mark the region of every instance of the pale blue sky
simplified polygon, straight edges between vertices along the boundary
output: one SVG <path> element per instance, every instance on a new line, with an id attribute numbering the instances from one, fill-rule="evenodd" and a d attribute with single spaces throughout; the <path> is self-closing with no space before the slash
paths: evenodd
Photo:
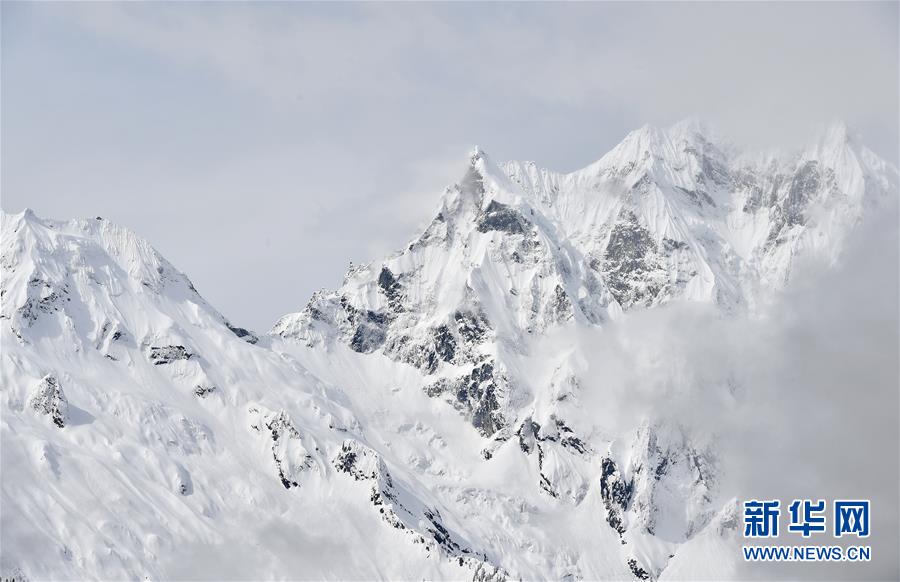
<path id="1" fill-rule="evenodd" d="M 807 139 L 814 125 L 841 117 L 858 129 L 872 148 L 891 160 L 898 156 L 897 3 L 536 4 L 88 3 L 2 3 L 2 208 L 13 213 L 27 206 L 46 217 L 103 216 L 137 230 L 191 277 L 201 292 L 235 322 L 264 332 L 281 314 L 301 309 L 314 289 L 337 286 L 348 263 L 374 260 L 403 245 L 434 210 L 444 186 L 460 176 L 468 148 L 478 143 L 497 159 L 530 159 L 555 170 L 574 170 L 596 160 L 629 130 L 648 122 L 666 125 L 688 115 L 704 116 L 739 141 L 760 145 L 795 145 Z"/>

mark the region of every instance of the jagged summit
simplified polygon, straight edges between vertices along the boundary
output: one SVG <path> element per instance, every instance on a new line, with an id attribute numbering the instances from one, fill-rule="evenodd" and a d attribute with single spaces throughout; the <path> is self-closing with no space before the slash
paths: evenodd
<path id="1" fill-rule="evenodd" d="M 454 312 L 476 309 L 514 344 L 522 337 L 571 320 L 599 325 L 628 309 L 679 300 L 714 302 L 726 310 L 746 309 L 762 300 L 754 281 L 762 279 L 781 286 L 788 277 L 792 256 L 809 247 L 834 260 L 846 231 L 860 218 L 863 197 L 877 204 L 896 182 L 896 171 L 847 151 L 846 129 L 833 128 L 813 153 L 777 163 L 751 164 L 728 155 L 709 138 L 716 133 L 699 120 L 689 119 L 664 130 L 647 125 L 631 133 L 599 161 L 582 170 L 563 175 L 539 168 L 536 164 L 512 162 L 496 165 L 481 148 L 474 148 L 462 180 L 446 190 L 438 213 L 426 230 L 397 255 L 354 272 L 339 291 L 317 295 L 304 312 L 283 317 L 272 332 L 315 344 L 338 336 L 366 351 L 395 350 L 400 360 L 425 360 L 428 371 L 438 369 L 428 348 L 408 345 L 408 329 L 421 327 L 427 338 L 452 322 Z M 357 321 L 360 313 L 374 314 L 364 326 Z M 830 209 L 813 220 L 812 207 Z M 391 338 L 392 329 L 404 330 L 402 338 Z"/>
<path id="2" fill-rule="evenodd" d="M 799 156 L 773 164 L 754 165 L 730 156 L 707 138 L 711 130 L 691 119 L 665 130 L 647 126 L 631 133 L 598 163 L 564 175 L 541 169 L 532 163 L 495 164 L 477 147 L 460 181 L 447 189 L 435 218 L 407 247 L 381 261 L 352 269 L 339 289 L 317 293 L 301 312 L 286 315 L 272 328 L 272 336 L 314 348 L 344 345 L 359 353 L 378 354 L 413 367 L 421 373 L 424 392 L 455 407 L 485 438 L 515 429 L 524 412 L 517 406 L 528 379 L 516 373 L 513 361 L 529 351 L 530 339 L 555 329 L 584 326 L 601 328 L 629 311 L 680 301 L 710 303 L 729 314 L 758 311 L 789 278 L 793 263 L 800 258 L 838 259 L 846 235 L 860 219 L 865 205 L 882 203 L 896 183 L 896 171 L 853 155 L 819 157 L 821 162 Z"/>

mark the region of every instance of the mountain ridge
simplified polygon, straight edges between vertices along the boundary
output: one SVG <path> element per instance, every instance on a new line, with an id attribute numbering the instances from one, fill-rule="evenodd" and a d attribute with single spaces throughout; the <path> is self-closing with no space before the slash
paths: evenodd
<path id="1" fill-rule="evenodd" d="M 736 542 L 735 501 L 724 492 L 714 438 L 668 420 L 646 418 L 634 426 L 604 426 L 601 411 L 626 406 L 597 393 L 585 334 L 601 333 L 631 313 L 684 302 L 711 306 L 725 317 L 764 312 L 768 295 L 787 282 L 797 260 L 835 261 L 866 208 L 896 194 L 897 170 L 838 131 L 789 161 L 748 162 L 705 139 L 690 121 L 670 130 L 640 129 L 617 153 L 574 173 L 558 174 L 517 162 L 495 165 L 480 148 L 472 152 L 460 181 L 446 189 L 435 217 L 407 246 L 384 260 L 352 267 L 338 291 L 318 291 L 301 312 L 285 316 L 261 336 L 235 326 L 197 293 L 189 279 L 136 234 L 99 218 L 62 222 L 2 213 L 2 427 L 4 482 L 0 574 L 31 578 L 241 577 L 462 578 L 666 579 L 671 559 L 682 573 L 698 569 L 696 561 L 716 556 L 722 577 L 735 576 L 735 564 L 717 550 Z M 731 398 L 740 393 L 727 375 L 711 382 Z"/>

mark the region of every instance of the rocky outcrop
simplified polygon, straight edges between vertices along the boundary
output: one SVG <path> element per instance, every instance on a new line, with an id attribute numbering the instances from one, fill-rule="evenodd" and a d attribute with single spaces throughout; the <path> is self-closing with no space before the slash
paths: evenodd
<path id="1" fill-rule="evenodd" d="M 236 336 L 251 344 L 256 344 L 259 340 L 258 336 L 248 330 L 247 329 L 235 326 L 230 323 L 226 321 L 225 324 L 228 329 Z"/>
<path id="2" fill-rule="evenodd" d="M 450 530 L 444 522 L 439 509 L 426 504 L 400 483 L 396 482 L 379 454 L 369 447 L 354 439 L 347 439 L 331 463 L 337 471 L 350 476 L 356 481 L 372 482 L 369 498 L 373 506 L 387 523 L 396 529 L 408 532 L 414 543 L 422 544 L 430 551 L 436 551 L 473 571 L 473 580 L 505 580 L 508 576 L 503 569 L 489 562 L 485 554 L 474 551 L 458 534 Z"/>
<path id="3" fill-rule="evenodd" d="M 256 431 L 267 434 L 271 441 L 271 452 L 278 477 L 285 489 L 300 487 L 301 476 L 314 467 L 313 458 L 304 444 L 304 440 L 300 432 L 294 425 L 287 414 L 283 410 L 276 413 L 271 412 L 260 406 L 252 406 L 248 409 L 251 416 L 251 428 Z"/>
<path id="4" fill-rule="evenodd" d="M 635 558 L 629 558 L 627 561 L 629 568 L 636 579 L 641 580 L 647 580 L 651 578 L 651 574 L 644 569 L 638 562 Z"/>
<path id="5" fill-rule="evenodd" d="M 155 365 L 161 365 L 170 364 L 179 361 L 187 361 L 196 355 L 191 353 L 184 345 L 167 345 L 165 346 L 153 346 L 149 347 L 148 354 L 149 360 Z"/>
<path id="6" fill-rule="evenodd" d="M 633 481 L 624 477 L 615 462 L 610 458 L 606 457 L 601 460 L 601 469 L 600 484 L 601 496 L 607 511 L 606 520 L 609 525 L 621 535 L 625 532 L 624 516 L 630 503 L 634 488 Z"/>
<path id="7" fill-rule="evenodd" d="M 47 416 L 58 428 L 64 428 L 68 420 L 68 402 L 59 381 L 55 376 L 48 374 L 39 381 L 30 394 L 28 401 L 28 407 L 38 414 Z"/>
<path id="8" fill-rule="evenodd" d="M 471 371 L 464 375 L 452 379 L 442 378 L 424 388 L 427 395 L 434 397 L 443 396 L 470 419 L 473 425 L 483 436 L 490 436 L 506 426 L 506 417 L 504 413 L 504 403 L 508 397 L 509 390 L 508 381 L 504 373 L 496 368 L 494 361 L 487 359 L 472 367 Z"/>
<path id="9" fill-rule="evenodd" d="M 37 277 L 32 277 L 28 282 L 28 291 L 26 300 L 18 309 L 19 320 L 27 327 L 33 325 L 42 314 L 50 314 L 61 310 L 64 302 L 70 301 L 68 285 L 58 286 L 47 280 Z"/>
<path id="10" fill-rule="evenodd" d="M 201 398 L 205 398 L 217 390 L 216 386 L 210 385 L 203 385 L 197 384 L 192 392 L 197 396 Z"/>
<path id="11" fill-rule="evenodd" d="M 524 235 L 530 228 L 530 223 L 516 210 L 505 204 L 492 200 L 479 218 L 476 227 L 479 232 L 486 233 L 492 231 L 498 231 L 513 234 L 519 234 Z"/>
<path id="12" fill-rule="evenodd" d="M 606 247 L 602 269 L 604 279 L 611 293 L 620 306 L 626 309 L 633 306 L 646 306 L 652 304 L 666 287 L 667 273 L 660 259 L 659 249 L 649 230 L 640 224 L 636 215 L 632 211 L 623 213 L 613 229 Z"/>

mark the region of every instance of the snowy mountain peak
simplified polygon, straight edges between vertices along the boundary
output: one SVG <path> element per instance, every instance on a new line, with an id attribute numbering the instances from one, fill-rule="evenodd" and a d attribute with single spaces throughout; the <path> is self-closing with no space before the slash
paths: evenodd
<path id="1" fill-rule="evenodd" d="M 627 310 L 678 300 L 712 302 L 727 310 L 747 310 L 764 299 L 752 281 L 767 280 L 776 288 L 786 282 L 794 256 L 820 253 L 828 260 L 835 260 L 844 236 L 861 214 L 863 197 L 875 204 L 896 180 L 891 168 L 869 164 L 863 172 L 839 127 L 828 133 L 817 155 L 829 158 L 821 164 L 800 161 L 750 166 L 726 154 L 725 141 L 700 120 L 688 119 L 664 130 L 648 125 L 632 132 L 596 164 L 569 174 L 558 174 L 529 163 L 494 164 L 480 147 L 474 149 L 462 180 L 447 189 L 439 213 L 421 235 L 405 249 L 381 262 L 356 270 L 339 290 L 314 296 L 304 312 L 283 317 L 272 332 L 314 345 L 338 339 L 363 352 L 379 351 L 421 368 L 429 375 L 451 370 L 460 372 L 490 351 L 495 372 L 497 351 L 472 345 L 460 351 L 464 326 L 458 314 L 473 313 L 489 332 L 487 344 L 516 345 L 525 337 L 571 321 L 600 325 Z M 874 168 L 879 175 L 863 179 Z"/>
<path id="2" fill-rule="evenodd" d="M 214 325 L 244 332 L 249 340 L 253 335 L 232 325 L 200 296 L 187 276 L 173 266 L 144 239 L 127 229 L 100 218 L 63 221 L 42 219 L 29 209 L 17 214 L 2 213 L 1 259 L 4 275 L 0 286 L 3 298 L 1 318 L 7 321 L 18 342 L 29 344 L 56 333 L 62 333 L 76 350 L 102 345 L 106 355 L 115 359 L 115 347 L 112 336 L 146 340 L 148 346 L 163 341 L 175 344 L 179 343 L 180 328 L 187 320 L 193 324 Z"/>

